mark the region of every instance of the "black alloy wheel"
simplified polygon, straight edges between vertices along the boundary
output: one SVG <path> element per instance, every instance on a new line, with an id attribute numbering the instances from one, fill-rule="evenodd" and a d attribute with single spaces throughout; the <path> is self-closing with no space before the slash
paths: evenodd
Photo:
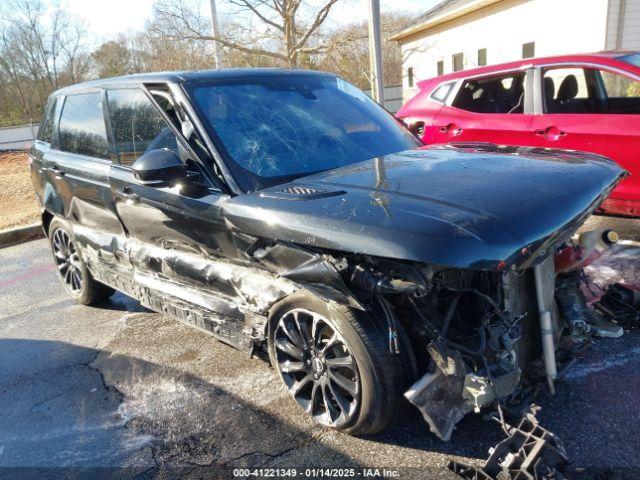
<path id="1" fill-rule="evenodd" d="M 360 399 L 360 377 L 356 361 L 343 337 L 333 328 L 328 320 L 321 314 L 300 308 L 296 308 L 286 312 L 278 319 L 273 337 L 278 369 L 289 391 L 298 404 L 319 423 L 328 427 L 339 428 L 352 422 L 358 412 Z"/>

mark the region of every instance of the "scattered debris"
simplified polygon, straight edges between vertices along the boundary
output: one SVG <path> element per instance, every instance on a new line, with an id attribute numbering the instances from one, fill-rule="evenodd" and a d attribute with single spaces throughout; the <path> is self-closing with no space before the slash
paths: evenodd
<path id="1" fill-rule="evenodd" d="M 609 318 L 616 321 L 621 325 L 628 329 L 640 327 L 640 291 L 634 289 L 627 285 L 620 283 L 615 283 L 606 288 L 605 292 L 599 300 L 595 302 L 595 308 L 600 312 Z"/>
<path id="2" fill-rule="evenodd" d="M 462 478 L 470 480 L 560 480 L 564 478 L 561 472 L 568 461 L 568 456 L 559 438 L 552 433 L 540 426 L 535 415 L 539 408 L 532 406 L 531 412 L 526 414 L 515 427 L 508 424 L 504 419 L 501 409 L 499 407 L 499 418 L 493 417 L 500 422 L 507 437 L 489 450 L 490 455 L 482 468 L 453 461 L 448 462 L 448 468 Z"/>

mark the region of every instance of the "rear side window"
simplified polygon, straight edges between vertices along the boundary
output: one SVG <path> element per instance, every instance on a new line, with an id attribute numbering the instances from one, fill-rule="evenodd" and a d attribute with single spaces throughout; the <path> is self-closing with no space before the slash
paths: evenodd
<path id="1" fill-rule="evenodd" d="M 38 131 L 37 139 L 43 142 L 50 143 L 52 137 L 55 121 L 55 115 L 56 109 L 57 97 L 51 97 L 48 102 L 46 107 L 40 127 Z"/>
<path id="2" fill-rule="evenodd" d="M 176 136 L 164 120 L 151 101 L 142 91 L 130 89 L 126 90 L 111 90 L 107 91 L 110 123 L 115 145 L 115 149 L 121 164 L 129 166 L 145 153 L 152 150 L 166 148 L 170 149 L 179 155 Z"/>
<path id="3" fill-rule="evenodd" d="M 437 101 L 444 103 L 450 92 L 455 82 L 444 84 L 437 87 L 431 95 L 431 98 Z"/>
<path id="4" fill-rule="evenodd" d="M 108 147 L 105 127 L 102 106 L 102 94 L 98 92 L 87 93 L 70 95 L 66 97 L 64 104 L 59 126 L 59 135 L 60 149 L 64 151 L 99 158 L 108 158 Z"/>
<path id="5" fill-rule="evenodd" d="M 499 76 L 466 80 L 453 101 L 452 106 L 466 111 L 480 113 L 513 114 L 524 113 L 524 86 L 525 72 L 518 72 Z"/>

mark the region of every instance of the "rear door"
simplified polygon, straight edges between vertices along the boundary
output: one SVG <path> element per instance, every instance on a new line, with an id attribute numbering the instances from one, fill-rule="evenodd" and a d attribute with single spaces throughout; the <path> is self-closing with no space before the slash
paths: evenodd
<path id="1" fill-rule="evenodd" d="M 109 243 L 111 237 L 122 233 L 121 225 L 114 213 L 109 181 L 109 171 L 111 163 L 103 112 L 103 93 L 100 89 L 65 95 L 59 99 L 61 110 L 57 132 L 53 136 L 50 147 L 44 155 L 43 167 L 47 170 L 43 193 L 43 202 L 49 210 L 71 222 L 78 241 L 83 245 L 91 236 L 91 242 Z"/>
<path id="2" fill-rule="evenodd" d="M 465 142 L 486 142 L 511 145 L 531 145 L 532 99 L 530 89 L 526 87 L 533 81 L 529 71 L 516 71 L 466 79 L 462 81 L 456 94 L 439 112 L 434 123 L 434 143 Z"/>
<path id="3" fill-rule="evenodd" d="M 532 125 L 536 145 L 547 147 L 592 152 L 611 158 L 631 173 L 614 191 L 601 208 L 609 213 L 640 216 L 640 79 L 603 67 L 566 65 L 541 68 L 541 115 L 535 115 Z"/>
<path id="4" fill-rule="evenodd" d="M 29 162 L 31 179 L 37 196 L 42 201 L 48 170 L 45 164 L 55 132 L 55 128 L 60 112 L 62 101 L 57 97 L 52 96 L 48 100 L 38 133 L 29 154 Z"/>

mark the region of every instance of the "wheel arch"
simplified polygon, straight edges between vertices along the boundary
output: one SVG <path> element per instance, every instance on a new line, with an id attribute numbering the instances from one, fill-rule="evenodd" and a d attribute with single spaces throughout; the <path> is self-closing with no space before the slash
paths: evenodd
<path id="1" fill-rule="evenodd" d="M 49 229 L 51 222 L 55 216 L 51 212 L 46 209 L 43 209 L 41 215 L 41 220 L 42 228 L 44 232 L 45 236 L 47 236 L 48 238 L 49 233 Z"/>

